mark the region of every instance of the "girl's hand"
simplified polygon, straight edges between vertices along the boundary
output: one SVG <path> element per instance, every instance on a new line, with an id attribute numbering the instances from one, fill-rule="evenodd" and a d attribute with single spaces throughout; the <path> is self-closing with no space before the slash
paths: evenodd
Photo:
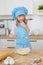
<path id="1" fill-rule="evenodd" d="M 27 31 L 30 32 L 30 30 L 28 26 L 23 22 L 22 21 L 21 25 L 26 28 Z"/>
<path id="2" fill-rule="evenodd" d="M 21 22 L 21 25 L 24 27 L 26 27 L 26 24 L 23 22 Z"/>
<path id="3" fill-rule="evenodd" d="M 9 37 L 12 38 L 14 36 L 11 34 L 9 34 Z"/>
<path id="4" fill-rule="evenodd" d="M 12 38 L 16 38 L 16 35 L 12 34 L 9 34 L 9 37 Z"/>

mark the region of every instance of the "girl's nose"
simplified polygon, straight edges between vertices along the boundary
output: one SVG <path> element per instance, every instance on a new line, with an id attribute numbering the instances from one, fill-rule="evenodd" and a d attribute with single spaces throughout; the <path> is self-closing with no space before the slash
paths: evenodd
<path id="1" fill-rule="evenodd" d="M 24 18 L 20 17 L 20 21 L 21 20 Z"/>

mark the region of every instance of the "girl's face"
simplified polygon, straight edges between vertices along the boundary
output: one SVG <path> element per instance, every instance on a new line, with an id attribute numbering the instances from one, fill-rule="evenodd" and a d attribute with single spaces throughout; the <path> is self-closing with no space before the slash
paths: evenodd
<path id="1" fill-rule="evenodd" d="M 25 19 L 25 16 L 23 15 L 19 15 L 17 18 L 20 23 Z"/>

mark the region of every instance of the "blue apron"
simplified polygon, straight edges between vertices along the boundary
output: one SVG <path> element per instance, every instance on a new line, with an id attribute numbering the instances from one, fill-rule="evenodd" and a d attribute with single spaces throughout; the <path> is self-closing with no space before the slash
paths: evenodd
<path id="1" fill-rule="evenodd" d="M 16 48 L 30 48 L 31 50 L 31 46 L 28 33 L 26 29 L 23 27 L 21 27 L 23 26 L 19 23 L 17 27 L 16 28 L 16 37 L 17 35 L 16 42 Z"/>

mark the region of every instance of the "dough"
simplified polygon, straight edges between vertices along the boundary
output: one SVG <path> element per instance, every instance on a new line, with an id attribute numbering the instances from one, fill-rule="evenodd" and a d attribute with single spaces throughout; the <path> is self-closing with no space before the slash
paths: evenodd
<path id="1" fill-rule="evenodd" d="M 29 48 L 18 48 L 20 49 L 16 49 L 16 53 L 23 55 L 27 54 L 31 51 L 30 50 Z"/>

